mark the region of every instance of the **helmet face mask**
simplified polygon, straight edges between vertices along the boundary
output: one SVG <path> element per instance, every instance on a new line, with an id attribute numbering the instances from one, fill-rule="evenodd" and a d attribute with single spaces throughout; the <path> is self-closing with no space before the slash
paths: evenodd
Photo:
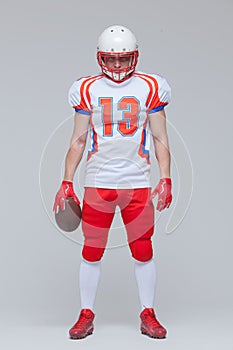
<path id="1" fill-rule="evenodd" d="M 97 52 L 97 60 L 103 72 L 107 77 L 116 82 L 121 82 L 129 78 L 134 71 L 137 63 L 138 57 L 138 52 L 137 48 L 136 39 L 132 32 L 127 28 L 118 24 L 113 26 L 109 27 L 100 35 L 98 43 Z"/>
<path id="2" fill-rule="evenodd" d="M 99 64 L 101 67 L 103 73 L 112 80 L 121 82 L 129 78 L 132 72 L 133 73 L 134 72 L 137 62 L 138 55 L 138 51 L 130 52 L 124 52 L 114 53 L 104 52 L 98 51 L 97 55 L 97 59 Z"/>

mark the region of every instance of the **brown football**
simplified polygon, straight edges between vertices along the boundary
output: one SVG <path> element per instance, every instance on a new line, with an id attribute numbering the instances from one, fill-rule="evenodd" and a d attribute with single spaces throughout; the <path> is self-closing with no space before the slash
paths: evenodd
<path id="1" fill-rule="evenodd" d="M 67 197 L 65 200 L 65 210 L 61 210 L 61 208 L 60 207 L 58 213 L 55 213 L 55 219 L 57 224 L 60 229 L 66 232 L 71 232 L 77 229 L 81 221 L 81 218 L 82 214 L 80 205 L 77 204 L 72 197 Z"/>

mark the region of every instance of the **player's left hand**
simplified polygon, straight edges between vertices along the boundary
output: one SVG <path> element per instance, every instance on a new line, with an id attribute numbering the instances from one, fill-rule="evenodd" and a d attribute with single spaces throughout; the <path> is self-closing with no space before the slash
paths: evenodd
<path id="1" fill-rule="evenodd" d="M 172 201 L 172 195 L 171 191 L 172 185 L 171 178 L 162 178 L 152 193 L 150 199 L 152 200 L 158 193 L 158 200 L 156 209 L 159 211 L 161 211 L 166 208 L 170 208 L 169 207 Z"/>

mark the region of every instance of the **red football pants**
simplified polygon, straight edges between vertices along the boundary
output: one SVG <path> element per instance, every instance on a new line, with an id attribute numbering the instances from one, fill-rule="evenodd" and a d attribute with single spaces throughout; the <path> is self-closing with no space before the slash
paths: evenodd
<path id="1" fill-rule="evenodd" d="M 82 252 L 84 259 L 91 261 L 97 261 L 102 258 L 107 242 L 109 229 L 113 220 L 116 206 L 120 207 L 122 218 L 126 229 L 128 242 L 132 255 L 135 259 L 143 262 L 151 259 L 153 255 L 151 237 L 154 231 L 154 208 L 152 200 L 150 200 L 151 188 L 125 189 L 109 189 L 86 187 L 84 195 L 82 213 L 82 228 L 84 236 L 84 246 Z"/>

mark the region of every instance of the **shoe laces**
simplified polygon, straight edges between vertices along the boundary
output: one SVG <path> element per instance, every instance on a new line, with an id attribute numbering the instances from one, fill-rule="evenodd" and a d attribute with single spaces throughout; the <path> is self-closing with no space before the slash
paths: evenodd
<path id="1" fill-rule="evenodd" d="M 83 315 L 81 315 L 79 319 L 76 323 L 75 326 L 80 326 L 81 327 L 85 325 L 86 325 L 87 321 L 88 323 L 88 318 L 87 318 Z"/>
<path id="2" fill-rule="evenodd" d="M 144 317 L 150 325 L 150 326 L 157 327 L 162 327 L 162 326 L 156 318 L 156 317 L 153 311 L 148 311 L 148 313 L 146 313 L 145 312 Z"/>
<path id="3" fill-rule="evenodd" d="M 87 323 L 91 321 L 91 317 L 89 316 L 90 315 L 84 312 L 83 311 L 80 315 L 80 316 L 74 327 L 79 327 L 86 326 Z"/>

